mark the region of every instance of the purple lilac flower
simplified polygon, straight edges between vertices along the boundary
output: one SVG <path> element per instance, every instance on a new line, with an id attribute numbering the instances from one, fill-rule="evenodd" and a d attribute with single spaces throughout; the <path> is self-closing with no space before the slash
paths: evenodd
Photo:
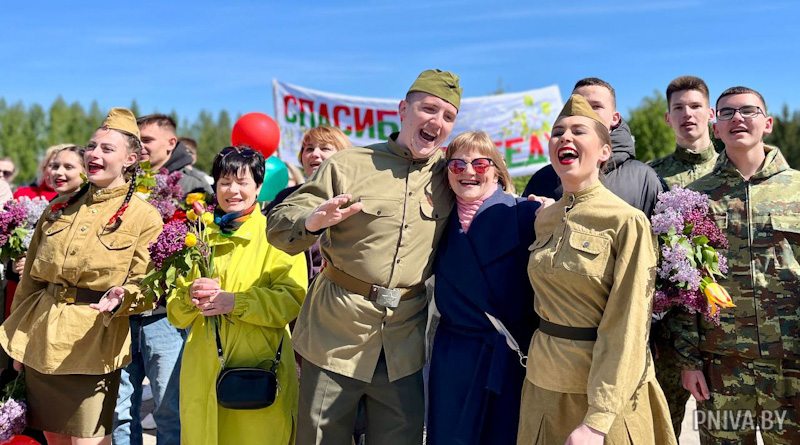
<path id="1" fill-rule="evenodd" d="M 19 198 L 19 203 L 26 209 L 26 216 L 25 227 L 28 231 L 22 241 L 23 246 L 27 250 L 30 244 L 34 231 L 36 225 L 44 212 L 50 204 L 48 200 L 38 197 L 32 199 L 25 197 Z"/>
<path id="2" fill-rule="evenodd" d="M 651 218 L 651 223 L 653 232 L 658 235 L 667 234 L 671 227 L 675 229 L 677 233 L 681 233 L 684 228 L 684 220 L 682 215 L 678 211 L 671 209 L 665 209 L 663 212 L 654 214 Z"/>
<path id="3" fill-rule="evenodd" d="M 692 230 L 691 236 L 706 236 L 709 240 L 709 245 L 715 248 L 720 248 L 724 249 L 728 248 L 728 242 L 725 236 L 715 223 L 708 215 L 707 211 L 703 211 L 699 209 L 695 209 L 688 212 L 685 216 L 685 221 L 687 225 L 692 224 Z"/>
<path id="4" fill-rule="evenodd" d="M 722 274 L 727 274 L 728 272 L 727 257 L 724 255 L 718 254 L 718 265 L 719 269 Z"/>
<path id="5" fill-rule="evenodd" d="M 0 442 L 8 440 L 14 435 L 22 433 L 26 426 L 26 407 L 25 403 L 11 398 L 0 404 Z"/>
<path id="6" fill-rule="evenodd" d="M 165 169 L 161 169 L 159 173 L 154 177 L 156 184 L 150 194 L 148 200 L 159 212 L 164 222 L 168 221 L 173 215 L 178 208 L 178 203 L 181 202 L 183 194 L 181 187 L 178 183 L 182 177 L 182 173 L 178 171 L 168 173 Z"/>
<path id="7" fill-rule="evenodd" d="M 659 194 L 657 203 L 654 210 L 654 214 L 664 213 L 668 208 L 681 214 L 685 214 L 694 209 L 699 209 L 704 211 L 708 211 L 708 200 L 707 196 L 701 193 L 690 190 L 678 186 L 669 191 Z"/>
<path id="8" fill-rule="evenodd" d="M 16 200 L 12 200 L 5 203 L 3 211 L 0 211 L 0 247 L 5 246 L 13 231 L 18 227 L 24 227 L 27 216 L 25 207 Z"/>
<path id="9" fill-rule="evenodd" d="M 665 245 L 661 247 L 662 258 L 657 270 L 660 278 L 679 284 L 685 283 L 688 289 L 695 290 L 699 287 L 701 278 L 700 273 L 689 261 L 688 256 L 688 252 L 684 247 L 677 245 L 671 248 Z"/>
<path id="10" fill-rule="evenodd" d="M 152 262 L 154 263 L 155 268 L 159 269 L 163 267 L 164 262 L 172 255 L 182 250 L 185 246 L 185 238 L 188 231 L 187 225 L 182 221 L 172 221 L 165 224 L 161 233 L 158 237 L 155 242 L 151 243 L 148 248 Z"/>

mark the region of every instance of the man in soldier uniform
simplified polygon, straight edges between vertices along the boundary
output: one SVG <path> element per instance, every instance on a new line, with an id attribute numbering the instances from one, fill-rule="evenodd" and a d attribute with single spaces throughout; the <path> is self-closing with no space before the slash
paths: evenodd
<path id="1" fill-rule="evenodd" d="M 424 283 L 431 273 L 434 252 L 454 202 L 446 183 L 445 163 L 441 147 L 452 131 L 460 105 L 461 91 L 458 76 L 446 71 L 428 70 L 421 73 L 399 105 L 401 128 L 387 142 L 338 152 L 325 161 L 313 177 L 268 214 L 268 239 L 273 245 L 293 255 L 306 250 L 321 234 L 321 250 L 327 265 L 313 283 L 297 321 L 293 337 L 294 348 L 303 358 L 297 444 L 350 444 L 359 400 L 364 398 L 368 415 L 366 443 L 419 445 L 422 439 L 424 408 L 422 373 L 427 302 Z"/>
<path id="2" fill-rule="evenodd" d="M 730 243 L 728 250 L 720 253 L 727 258 L 729 273 L 718 282 L 728 291 L 736 307 L 721 310 L 719 326 L 681 310 L 669 321 L 681 361 L 683 386 L 699 401 L 697 417 L 702 444 L 755 444 L 755 426 L 759 426 L 765 443 L 800 444 L 800 428 L 797 421 L 800 403 L 800 266 L 797 259 L 800 254 L 800 173 L 790 168 L 779 149 L 763 144 L 763 138 L 773 130 L 773 119 L 767 115 L 765 100 L 757 91 L 743 86 L 726 89 L 717 101 L 717 121 L 714 125 L 714 134 L 724 142 L 725 148 L 712 173 L 690 184 L 689 188 L 709 195 L 710 211 Z"/>
<path id="3" fill-rule="evenodd" d="M 677 142 L 675 150 L 672 154 L 649 163 L 669 187 L 679 186 L 684 188 L 690 183 L 711 172 L 718 157 L 710 138 L 710 123 L 714 116 L 714 111 L 711 107 L 708 87 L 702 79 L 692 76 L 680 76 L 671 81 L 666 90 L 668 109 L 665 114 L 665 120 L 674 132 Z M 680 436 L 681 426 L 685 413 L 685 407 L 690 394 L 683 389 L 681 382 L 681 370 L 677 363 L 676 354 L 671 337 L 663 321 L 653 323 L 651 334 L 655 348 L 655 368 L 658 381 L 666 395 L 676 436 Z"/>
<path id="4" fill-rule="evenodd" d="M 652 167 L 666 183 L 670 187 L 678 186 L 685 187 L 690 183 L 711 172 L 718 157 L 710 137 L 710 123 L 714 117 L 714 110 L 710 106 L 709 89 L 703 80 L 694 76 L 680 76 L 670 82 L 666 91 L 668 109 L 664 119 L 674 132 L 676 139 L 676 147 L 673 153 L 650 163 Z"/>

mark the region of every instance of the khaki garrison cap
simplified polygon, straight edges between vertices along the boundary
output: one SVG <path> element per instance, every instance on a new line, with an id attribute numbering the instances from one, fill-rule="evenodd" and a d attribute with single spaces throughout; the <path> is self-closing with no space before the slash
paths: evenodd
<path id="1" fill-rule="evenodd" d="M 459 77 L 455 74 L 448 71 L 444 71 L 437 69 L 430 69 L 422 72 L 408 90 L 408 93 L 415 92 L 422 92 L 433 95 L 440 98 L 453 105 L 456 109 L 460 109 L 460 102 L 462 93 L 462 89 L 459 84 Z"/>
<path id="2" fill-rule="evenodd" d="M 596 121 L 605 127 L 605 125 L 600 117 L 591 107 L 587 100 L 582 96 L 578 94 L 572 94 L 561 111 L 556 120 L 557 121 L 564 117 L 577 116 L 582 116 L 590 118 Z"/>
<path id="3" fill-rule="evenodd" d="M 137 124 L 136 118 L 130 110 L 125 108 L 112 108 L 100 128 L 105 128 L 112 129 L 135 136 L 137 139 L 141 139 L 138 125 Z"/>

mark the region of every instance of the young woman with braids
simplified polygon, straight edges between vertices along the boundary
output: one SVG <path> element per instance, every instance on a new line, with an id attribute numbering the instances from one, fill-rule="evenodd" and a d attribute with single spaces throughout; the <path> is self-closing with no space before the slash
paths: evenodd
<path id="1" fill-rule="evenodd" d="M 33 236 L 10 316 L 0 328 L 0 344 L 15 361 L 15 368 L 24 366 L 27 389 L 28 422 L 31 427 L 43 430 L 49 444 L 111 444 L 110 434 L 121 369 L 129 361 L 130 339 L 127 315 L 151 309 L 145 302 L 138 285 L 149 263 L 148 245 L 156 239 L 163 225 L 157 210 L 133 194 L 137 162 L 141 145 L 135 117 L 128 109 L 114 108 L 89 142 L 84 155 L 88 183 L 71 195 L 57 198 L 39 221 Z"/>

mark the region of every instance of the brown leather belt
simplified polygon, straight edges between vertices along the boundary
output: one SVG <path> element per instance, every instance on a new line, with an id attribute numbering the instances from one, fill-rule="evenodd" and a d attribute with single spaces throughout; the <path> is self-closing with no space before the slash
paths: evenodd
<path id="1" fill-rule="evenodd" d="M 369 301 L 376 301 L 376 289 L 382 287 L 365 282 L 350 275 L 328 264 L 322 271 L 326 278 L 348 291 L 362 296 Z M 393 288 L 399 292 L 401 301 L 409 299 L 425 292 L 425 284 L 420 284 L 406 288 Z"/>
<path id="2" fill-rule="evenodd" d="M 573 327 L 556 324 L 540 318 L 538 330 L 550 336 L 566 339 L 580 341 L 596 341 L 597 339 L 598 328 L 594 327 L 590 328 L 586 327 Z"/>
<path id="3" fill-rule="evenodd" d="M 77 304 L 75 303 L 90 304 L 97 303 L 105 295 L 106 291 L 98 291 L 82 288 L 65 286 L 53 283 L 48 283 L 48 292 L 52 294 L 60 302 L 68 304 Z"/>

